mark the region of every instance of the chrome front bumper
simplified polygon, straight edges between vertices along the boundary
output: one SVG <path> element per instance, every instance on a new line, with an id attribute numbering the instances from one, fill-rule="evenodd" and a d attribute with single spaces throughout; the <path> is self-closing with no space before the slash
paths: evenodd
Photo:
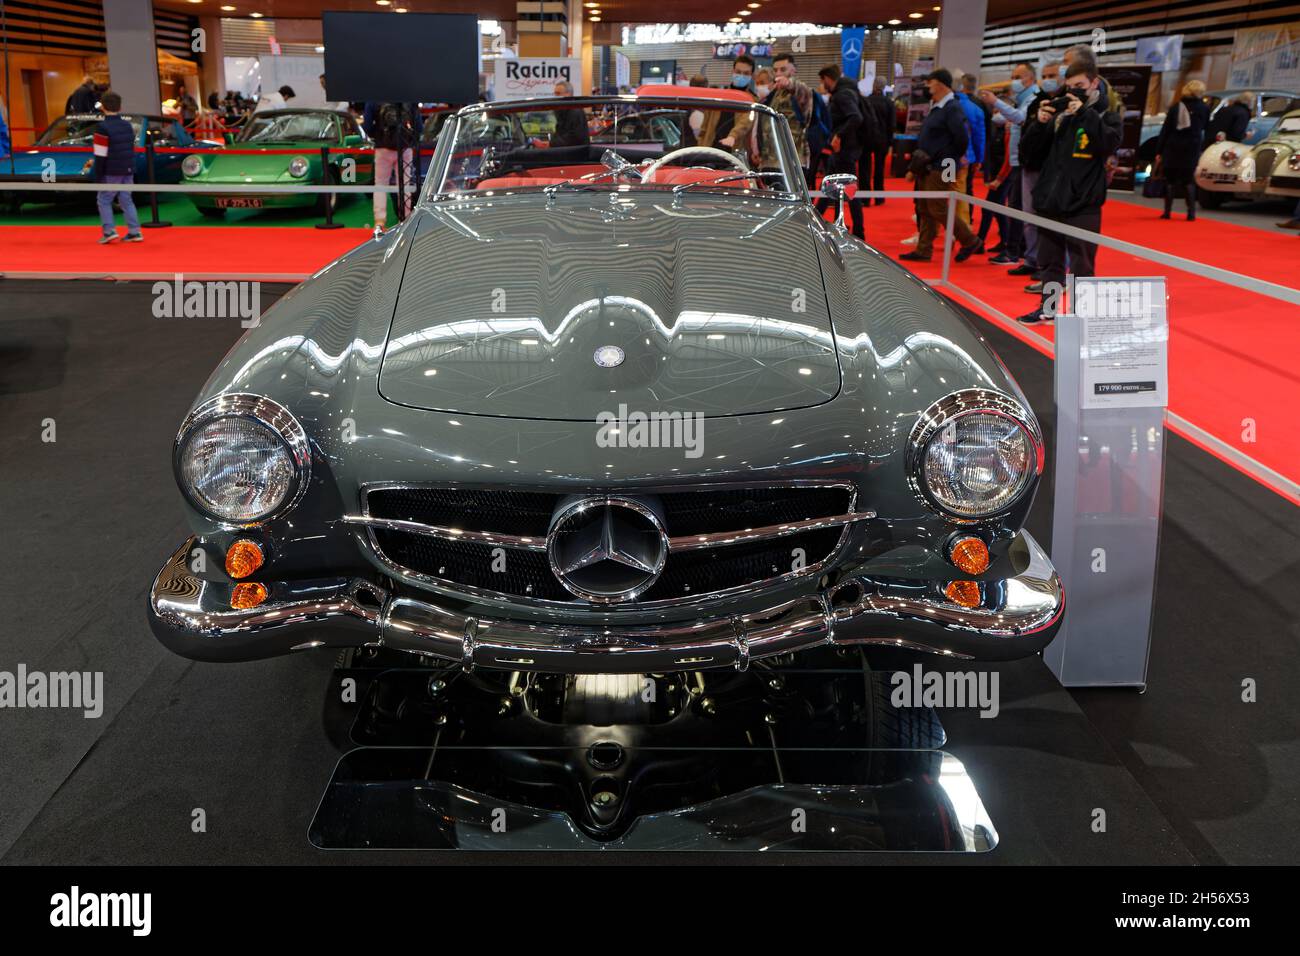
<path id="1" fill-rule="evenodd" d="M 568 673 L 646 673 L 728 667 L 744 670 L 749 661 L 823 645 L 887 645 L 978 660 L 1010 660 L 1038 652 L 1056 636 L 1064 610 L 1064 591 L 1049 558 L 1029 534 L 1020 533 L 1022 570 L 1015 577 L 985 583 L 985 606 L 967 609 L 934 597 L 928 585 L 852 577 L 821 593 L 785 602 L 760 612 L 651 626 L 581 627 L 473 617 L 423 600 L 393 596 L 362 578 L 270 583 L 271 599 L 259 608 L 240 612 L 229 608 L 231 584 L 204 580 L 193 573 L 187 562 L 196 542 L 191 538 L 169 559 L 154 582 L 147 607 L 155 636 L 173 652 L 196 660 L 231 661 L 259 659 L 316 647 L 380 646 L 474 666 Z"/>

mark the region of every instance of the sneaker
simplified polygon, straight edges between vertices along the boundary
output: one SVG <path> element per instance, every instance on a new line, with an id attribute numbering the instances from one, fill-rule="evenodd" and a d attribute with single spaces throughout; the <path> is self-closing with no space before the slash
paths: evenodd
<path id="1" fill-rule="evenodd" d="M 1034 310 L 1017 317 L 1016 321 L 1023 324 L 1036 324 L 1045 321 L 1050 321 L 1050 319 L 1038 310 Z"/>
<path id="2" fill-rule="evenodd" d="M 963 247 L 959 249 L 954 258 L 956 262 L 960 263 L 967 260 L 978 251 L 979 243 L 975 242 Z"/>
<path id="3" fill-rule="evenodd" d="M 103 234 L 98 241 L 99 244 L 107 244 L 117 240 L 120 236 L 115 232 L 108 234 Z"/>
<path id="4" fill-rule="evenodd" d="M 1293 219 L 1283 222 L 1277 223 L 1277 228 L 1292 230 L 1300 230 L 1300 218 Z"/>
<path id="5" fill-rule="evenodd" d="M 998 254 L 998 255 L 988 260 L 988 264 L 999 265 L 1012 265 L 1018 262 L 1016 258 L 1003 254 Z"/>
<path id="6" fill-rule="evenodd" d="M 915 251 L 903 253 L 898 256 L 899 260 L 906 261 L 927 262 L 931 261 L 931 256 L 921 254 Z"/>
<path id="7" fill-rule="evenodd" d="M 129 233 L 123 238 L 123 242 L 143 242 L 143 237 L 141 233 Z"/>
<path id="8" fill-rule="evenodd" d="M 1043 286 L 1043 282 L 1040 280 L 1031 283 L 1024 287 L 1024 292 L 1032 294 L 1041 294 Z"/>
<path id="9" fill-rule="evenodd" d="M 1033 275 L 1036 271 L 1035 267 L 1023 263 L 1007 272 L 1008 276 L 1026 276 Z"/>

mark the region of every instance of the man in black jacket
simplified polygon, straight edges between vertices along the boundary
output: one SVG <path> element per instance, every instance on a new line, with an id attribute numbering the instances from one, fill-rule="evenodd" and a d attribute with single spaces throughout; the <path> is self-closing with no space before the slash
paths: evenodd
<path id="1" fill-rule="evenodd" d="M 919 133 L 908 176 L 913 179 L 917 191 L 959 191 L 960 173 L 967 164 L 968 137 L 964 109 L 954 96 L 952 75 L 947 69 L 938 69 L 926 77 L 932 105 Z M 948 204 L 942 199 L 917 200 L 919 235 L 915 250 L 898 256 L 903 261 L 930 261 L 938 228 L 946 221 Z M 961 246 L 955 258 L 959 263 L 968 259 L 978 246 L 978 239 L 960 217 L 954 216 L 953 235 Z"/>
<path id="2" fill-rule="evenodd" d="M 65 113 L 70 115 L 95 113 L 98 99 L 94 81 L 89 75 L 85 75 L 81 84 L 70 94 L 65 103 Z"/>
<path id="3" fill-rule="evenodd" d="M 896 112 L 893 100 L 884 94 L 885 82 L 882 77 L 875 77 L 872 94 L 864 98 L 867 110 L 874 121 L 871 130 L 872 137 L 862 155 L 859 177 L 861 182 L 876 191 L 883 191 L 887 158 L 895 132 Z M 885 202 L 884 197 L 878 197 L 873 201 L 877 206 Z"/>
<path id="4" fill-rule="evenodd" d="M 101 104 L 105 117 L 96 127 L 92 137 L 93 177 L 96 182 L 113 185 L 132 184 L 135 167 L 135 130 L 132 124 L 118 115 L 121 108 L 121 96 L 109 90 L 102 97 Z M 102 225 L 101 245 L 118 240 L 112 207 L 115 197 L 123 211 L 128 231 L 123 241 L 139 243 L 143 239 L 137 214 L 131 192 L 111 188 L 97 192 L 97 203 Z"/>
<path id="5" fill-rule="evenodd" d="M 1205 139 L 1206 145 L 1221 141 L 1242 142 L 1253 114 L 1253 94 L 1246 92 L 1235 97 L 1216 111 L 1210 121 L 1206 131 Z"/>
<path id="6" fill-rule="evenodd" d="M 1042 171 L 1033 192 L 1034 210 L 1040 216 L 1091 232 L 1101 232 L 1101 208 L 1107 196 L 1107 161 L 1121 142 L 1121 114 L 1111 109 L 1094 62 L 1074 62 L 1066 72 L 1062 97 L 1040 105 L 1034 125 L 1022 131 L 1020 155 L 1042 163 Z M 1054 320 L 1065 285 L 1066 250 L 1073 275 L 1087 277 L 1095 274 L 1096 244 L 1040 227 L 1038 238 L 1040 271 L 1043 283 L 1041 307 L 1018 318 L 1023 324 Z"/>
<path id="7" fill-rule="evenodd" d="M 831 138 L 829 145 L 831 153 L 825 168 L 825 173 L 857 173 L 857 164 L 862 148 L 862 100 L 855 81 L 842 75 L 841 69 L 834 64 L 821 68 L 819 75 L 823 89 L 830 94 Z M 853 235 L 864 239 L 863 212 L 863 200 L 855 196 L 850 201 Z M 818 202 L 817 211 L 822 214 L 830 205 L 830 200 L 824 197 Z"/>

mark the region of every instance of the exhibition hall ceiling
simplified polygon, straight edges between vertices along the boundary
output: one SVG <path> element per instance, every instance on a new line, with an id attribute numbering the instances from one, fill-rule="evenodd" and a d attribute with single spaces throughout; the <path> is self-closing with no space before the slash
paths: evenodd
<path id="1" fill-rule="evenodd" d="M 882 24 L 897 18 L 903 26 L 936 26 L 938 15 L 934 0 L 924 3 L 919 0 L 715 0 L 599 0 L 600 15 L 605 22 L 724 22 L 745 10 L 754 21 L 778 21 Z M 156 0 L 157 6 L 196 15 L 247 16 L 255 12 L 272 18 L 317 18 L 323 10 L 377 11 L 403 9 L 412 12 L 475 13 L 487 18 L 513 21 L 516 17 L 516 0 L 394 0 L 382 5 L 372 0 L 189 0 Z M 989 19 L 1036 10 L 1047 10 L 1058 6 L 1047 0 L 988 0 Z"/>

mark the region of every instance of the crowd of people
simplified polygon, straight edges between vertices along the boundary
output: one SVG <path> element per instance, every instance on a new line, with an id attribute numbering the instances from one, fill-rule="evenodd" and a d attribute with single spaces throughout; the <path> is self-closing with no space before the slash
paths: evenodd
<path id="1" fill-rule="evenodd" d="M 1108 163 L 1120 143 L 1122 103 L 1100 74 L 1093 49 L 1085 44 L 1068 48 L 1060 63 L 1015 65 L 1007 98 L 977 90 L 976 76 L 939 68 L 924 77 L 931 105 L 912 150 L 906 176 L 925 197 L 915 200 L 917 233 L 900 259 L 910 262 L 931 261 L 939 232 L 946 227 L 948 201 L 931 194 L 975 195 L 976 177 L 982 175 L 991 201 L 1080 230 L 1099 233 L 1110 173 Z M 778 53 L 771 68 L 760 67 L 746 54 L 734 59 L 730 85 L 786 116 L 810 187 L 824 174 L 853 173 L 861 188 L 848 199 L 848 224 L 855 237 L 864 238 L 867 201 L 859 191 L 883 191 L 886 165 L 895 134 L 896 108 L 879 77 L 868 95 L 835 64 L 820 68 L 816 92 L 800 80 L 794 56 Z M 984 208 L 977 222 L 971 203 L 958 201 L 952 227 L 959 263 L 983 253 L 990 265 L 1008 267 L 1008 276 L 1029 278 L 1025 290 L 1039 301 L 1018 320 L 1027 324 L 1054 320 L 1067 269 L 1075 276 L 1092 276 L 1097 246 L 1080 237 L 1048 229 Z M 1160 143 L 1166 177 L 1194 209 L 1195 191 L 1191 176 L 1208 116 L 1195 84 L 1189 84 L 1179 108 L 1172 110 Z M 749 129 L 694 130 L 700 143 L 738 149 Z M 763 143 L 750 144 L 753 158 L 763 163 Z M 823 197 L 816 208 L 825 213 L 831 201 Z M 995 225 L 998 241 L 988 246 Z"/>

